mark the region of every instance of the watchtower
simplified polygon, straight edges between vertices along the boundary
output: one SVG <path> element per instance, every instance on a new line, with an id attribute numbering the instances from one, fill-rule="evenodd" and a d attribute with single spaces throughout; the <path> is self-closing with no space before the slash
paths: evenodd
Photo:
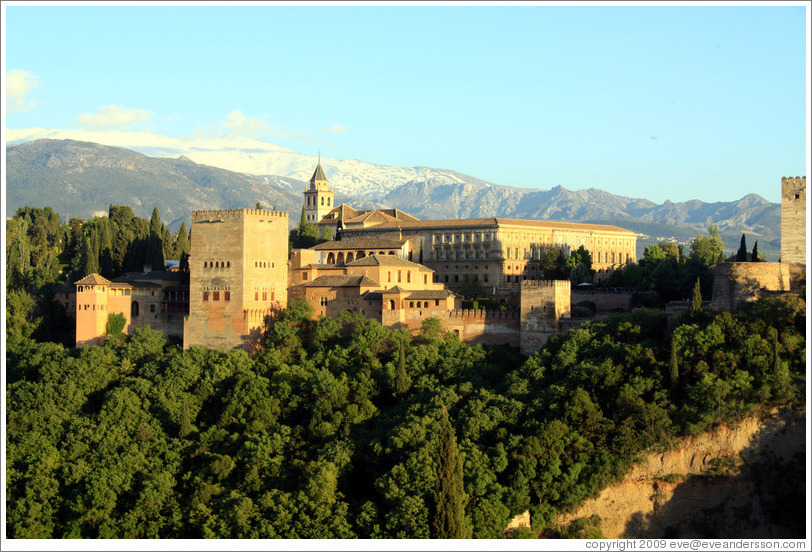
<path id="1" fill-rule="evenodd" d="M 805 268 L 806 260 L 806 177 L 782 177 L 781 233 L 781 263 L 801 265 Z"/>
<path id="2" fill-rule="evenodd" d="M 259 209 L 198 210 L 192 213 L 190 268 L 189 315 L 184 324 L 184 347 L 199 345 L 223 349 L 241 348 L 250 350 L 262 335 L 268 316 L 287 305 L 288 272 L 287 268 L 288 216 L 286 212 Z"/>

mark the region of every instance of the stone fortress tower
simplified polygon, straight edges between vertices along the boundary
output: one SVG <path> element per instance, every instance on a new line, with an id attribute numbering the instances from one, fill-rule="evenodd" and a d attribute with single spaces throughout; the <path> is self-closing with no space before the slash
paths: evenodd
<path id="1" fill-rule="evenodd" d="M 184 348 L 200 345 L 227 350 L 235 347 L 250 349 L 257 342 L 265 328 L 266 318 L 274 312 L 287 306 L 288 273 L 287 269 L 288 213 L 261 209 L 198 210 L 192 213 L 190 265 L 189 313 L 184 325 Z"/>
<path id="2" fill-rule="evenodd" d="M 796 292 L 805 286 L 806 252 L 807 247 L 806 234 L 807 221 L 806 216 L 806 176 L 801 177 L 783 177 L 781 181 L 782 189 L 781 218 L 781 257 L 779 262 L 727 262 L 717 264 L 714 268 L 714 285 L 711 309 L 715 311 L 734 310 L 741 302 L 754 301 L 760 297 L 775 293 Z"/>
<path id="3" fill-rule="evenodd" d="M 333 209 L 334 205 L 334 191 L 329 183 L 319 160 L 319 162 L 304 193 L 305 197 L 305 220 L 309 223 L 318 224 L 327 213 Z"/>
<path id="4" fill-rule="evenodd" d="M 806 265 L 806 176 L 802 177 L 782 177 L 781 226 L 781 263 Z"/>

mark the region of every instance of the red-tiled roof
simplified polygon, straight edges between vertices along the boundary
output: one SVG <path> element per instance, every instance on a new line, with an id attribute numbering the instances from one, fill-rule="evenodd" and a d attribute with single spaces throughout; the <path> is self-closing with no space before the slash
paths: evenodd
<path id="1" fill-rule="evenodd" d="M 111 285 L 111 281 L 96 273 L 93 273 L 86 276 L 73 284 L 78 285 Z"/>
<path id="2" fill-rule="evenodd" d="M 394 255 L 376 255 L 370 255 L 346 264 L 347 267 L 368 266 L 396 266 L 427 269 L 425 266 L 401 258 Z"/>
<path id="3" fill-rule="evenodd" d="M 445 299 L 450 296 L 454 294 L 448 290 L 442 289 L 444 290 L 418 290 L 413 292 L 408 296 L 404 299 L 411 300 L 409 299 L 418 300 L 428 300 Z"/>
<path id="4" fill-rule="evenodd" d="M 632 231 L 611 225 L 589 224 L 583 223 L 497 218 L 480 218 L 476 219 L 460 219 L 408 221 L 394 221 L 386 222 L 367 228 L 353 228 L 352 231 L 368 231 L 372 232 L 381 230 L 396 229 L 433 229 L 442 230 L 446 228 L 475 227 L 484 228 L 492 228 L 518 226 L 540 228 L 604 231 L 605 232 L 617 232 L 631 234 L 637 234 Z"/>
<path id="5" fill-rule="evenodd" d="M 357 238 L 343 239 L 339 241 L 335 240 L 316 245 L 310 249 L 317 250 L 346 250 L 389 249 L 400 249 L 407 240 L 395 240 L 382 238 L 368 237 L 359 237 Z"/>
<path id="6" fill-rule="evenodd" d="M 304 285 L 306 287 L 358 287 L 362 286 L 367 287 L 375 287 L 380 285 L 372 279 L 366 276 L 327 275 L 323 275 Z"/>

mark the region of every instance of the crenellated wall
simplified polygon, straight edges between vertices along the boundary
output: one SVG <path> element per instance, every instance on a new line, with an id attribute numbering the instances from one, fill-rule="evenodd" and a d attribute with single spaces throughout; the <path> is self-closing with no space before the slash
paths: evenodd
<path id="1" fill-rule="evenodd" d="M 464 309 L 456 309 L 447 312 L 445 319 L 441 319 L 444 329 L 457 334 L 463 342 L 474 344 L 505 344 L 519 347 L 520 339 L 519 312 L 506 310 Z"/>

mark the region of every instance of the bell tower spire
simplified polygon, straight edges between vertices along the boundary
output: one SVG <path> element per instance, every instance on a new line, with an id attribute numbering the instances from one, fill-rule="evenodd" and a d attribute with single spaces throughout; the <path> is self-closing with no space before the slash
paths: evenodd
<path id="1" fill-rule="evenodd" d="M 304 193 L 305 199 L 305 214 L 306 222 L 316 224 L 334 207 L 334 192 L 325 174 L 320 161 L 320 150 L 319 152 L 318 163 L 314 172 Z"/>

